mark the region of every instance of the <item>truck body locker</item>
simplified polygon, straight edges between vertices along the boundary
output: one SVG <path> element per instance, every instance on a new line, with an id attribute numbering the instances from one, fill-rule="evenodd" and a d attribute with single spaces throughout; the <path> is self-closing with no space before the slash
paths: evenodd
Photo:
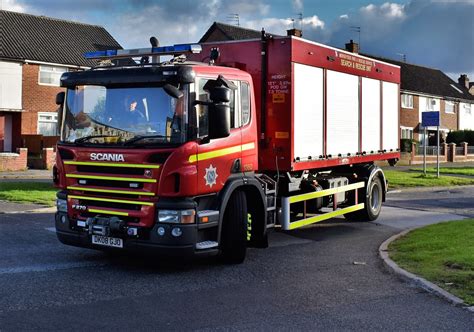
<path id="1" fill-rule="evenodd" d="M 276 37 L 267 39 L 267 52 L 266 57 L 268 72 L 266 76 L 266 106 L 261 107 L 261 99 L 262 62 L 266 59 L 261 56 L 262 48 L 260 40 L 202 43 L 203 50 L 202 54 L 194 55 L 194 59 L 200 61 L 214 48 L 218 48 L 220 55 L 215 65 L 230 66 L 244 70 L 250 73 L 254 82 L 256 107 L 259 120 L 262 118 L 260 112 L 265 112 L 266 123 L 264 137 L 261 131 L 262 126 L 259 122 L 259 171 L 276 171 L 275 159 L 278 159 L 278 170 L 291 171 L 327 167 L 373 161 L 399 158 L 399 109 L 398 105 L 400 70 L 397 66 L 292 36 L 287 37 Z M 351 113 L 341 114 L 344 109 L 343 98 L 352 100 Z M 298 145 L 302 143 L 306 145 L 318 144 L 308 156 L 300 154 L 312 150 Z M 344 133 L 344 129 L 340 129 L 341 124 L 346 126 L 354 135 L 340 136 L 337 131 Z M 366 142 L 372 141 L 376 135 L 379 141 L 378 146 L 367 146 Z M 308 95 L 311 90 L 310 83 L 315 84 L 319 89 Z M 353 120 L 349 122 L 344 118 L 347 114 Z M 379 86 L 374 96 L 374 83 Z M 378 109 L 371 102 L 373 98 L 378 105 Z M 370 90 L 370 94 L 364 92 L 364 87 Z M 314 111 L 307 107 L 317 107 Z M 372 121 L 375 112 L 377 119 Z M 342 148 L 350 145 L 350 149 Z"/>

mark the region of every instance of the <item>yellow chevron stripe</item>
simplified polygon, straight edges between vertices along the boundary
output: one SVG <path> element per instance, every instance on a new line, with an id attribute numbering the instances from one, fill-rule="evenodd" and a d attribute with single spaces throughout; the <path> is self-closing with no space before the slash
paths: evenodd
<path id="1" fill-rule="evenodd" d="M 242 151 L 250 150 L 255 148 L 255 144 L 256 143 L 252 142 L 251 143 L 247 143 L 242 145 L 239 145 L 222 149 L 206 152 L 201 153 L 192 155 L 189 158 L 189 162 L 192 163 L 199 161 L 216 158 L 219 157 L 235 153 Z"/>
<path id="2" fill-rule="evenodd" d="M 64 164 L 69 165 L 81 165 L 94 166 L 115 167 L 120 167 L 141 168 L 149 168 L 156 169 L 160 168 L 160 165 L 139 164 L 121 163 L 96 162 L 92 162 L 72 161 L 64 161 Z"/>
<path id="3" fill-rule="evenodd" d="M 133 178 L 123 177 L 101 176 L 90 175 L 72 174 L 66 174 L 66 177 L 70 178 L 91 179 L 107 180 L 118 181 L 142 182 L 145 183 L 155 183 L 158 181 L 155 179 Z"/>
<path id="4" fill-rule="evenodd" d="M 326 213 L 305 219 L 296 221 L 289 224 L 289 230 L 291 230 L 311 224 L 319 222 L 325 220 L 330 219 L 337 216 L 363 209 L 365 205 L 363 204 L 365 203 L 360 203 L 360 204 L 352 206 L 338 210 Z"/>
<path id="5" fill-rule="evenodd" d="M 326 196 L 331 195 L 337 193 L 343 192 L 356 189 L 361 188 L 365 186 L 365 182 L 358 182 L 348 185 L 334 188 L 330 189 L 326 189 L 321 191 L 297 195 L 290 197 L 289 200 L 290 203 L 294 203 L 307 200 Z"/>
<path id="6" fill-rule="evenodd" d="M 131 201 L 127 200 L 113 199 L 105 198 L 89 197 L 85 196 L 69 195 L 68 198 L 79 199 L 89 200 L 94 201 L 102 201 L 116 203 L 132 204 L 139 205 L 152 206 L 155 204 L 151 202 L 149 202 Z"/>
<path id="7" fill-rule="evenodd" d="M 125 212 L 113 211 L 97 209 L 88 209 L 89 212 L 94 213 L 102 213 L 111 215 L 128 216 L 129 214 Z"/>
<path id="8" fill-rule="evenodd" d="M 110 193 L 127 194 L 136 195 L 153 196 L 156 194 L 149 192 L 125 191 L 119 190 L 100 189 L 84 187 L 70 186 L 68 186 L 67 189 L 70 190 L 90 191 L 93 192 Z"/>

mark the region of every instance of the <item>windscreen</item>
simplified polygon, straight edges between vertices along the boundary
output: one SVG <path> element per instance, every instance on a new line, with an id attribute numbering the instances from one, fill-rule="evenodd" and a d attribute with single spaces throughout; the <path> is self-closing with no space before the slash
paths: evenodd
<path id="1" fill-rule="evenodd" d="M 184 96 L 177 98 L 171 97 L 162 87 L 123 87 L 117 88 L 113 87 L 85 85 L 86 86 L 78 86 L 73 89 L 68 89 L 64 111 L 61 138 L 63 142 L 95 144 L 178 144 L 186 141 L 186 132 L 187 114 L 185 104 L 188 97 L 184 88 Z"/>

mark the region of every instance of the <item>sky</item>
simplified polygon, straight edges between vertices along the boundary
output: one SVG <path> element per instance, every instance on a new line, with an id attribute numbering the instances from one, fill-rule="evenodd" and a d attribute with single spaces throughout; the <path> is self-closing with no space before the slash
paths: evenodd
<path id="1" fill-rule="evenodd" d="M 214 21 L 232 24 L 238 24 L 230 15 L 238 14 L 240 26 L 282 35 L 286 35 L 286 30 L 293 27 L 302 28 L 304 38 L 341 48 L 351 39 L 360 42 L 361 52 L 398 60 L 405 56 L 407 62 L 440 69 L 455 80 L 464 72 L 474 81 L 474 0 L 394 0 L 390 1 L 370 0 L 177 0 L 14 0 L 0 0 L 0 7 L 3 9 L 76 21 L 103 26 L 125 48 L 148 47 L 150 36 L 156 36 L 162 45 L 192 42 L 197 42 Z M 352 27 L 360 27 L 360 38 L 358 32 Z"/>

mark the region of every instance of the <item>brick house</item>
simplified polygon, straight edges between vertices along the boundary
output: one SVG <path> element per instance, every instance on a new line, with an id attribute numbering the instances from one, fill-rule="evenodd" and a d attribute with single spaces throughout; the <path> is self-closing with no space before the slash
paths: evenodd
<path id="1" fill-rule="evenodd" d="M 220 41 L 241 40 L 248 39 L 256 39 L 261 38 L 261 32 L 256 30 L 244 28 L 219 22 L 214 22 L 209 28 L 199 41 L 199 43 L 211 42 Z"/>
<path id="2" fill-rule="evenodd" d="M 421 120 L 421 113 L 427 111 L 440 112 L 441 125 L 440 129 L 443 133 L 442 138 L 446 136 L 449 131 L 455 130 L 470 129 L 474 130 L 474 98 L 464 86 L 455 82 L 446 75 L 440 70 L 407 63 L 384 59 L 387 61 L 401 66 L 401 103 L 400 122 L 401 138 L 412 138 L 419 141 L 424 141 L 423 133 L 424 131 L 420 124 Z M 435 145 L 436 139 L 435 132 L 436 128 L 428 128 L 429 145 Z"/>
<path id="3" fill-rule="evenodd" d="M 55 95 L 62 90 L 59 86 L 59 78 L 64 72 L 88 68 L 95 65 L 94 61 L 83 59 L 83 53 L 89 51 L 121 48 L 118 43 L 103 27 L 58 19 L 0 10 L 0 20 L 2 24 L 2 32 L 0 36 L 0 153 L 14 152 L 24 144 L 27 135 L 41 135 L 53 142 L 56 135 L 57 119 L 57 106 L 55 102 Z"/>

